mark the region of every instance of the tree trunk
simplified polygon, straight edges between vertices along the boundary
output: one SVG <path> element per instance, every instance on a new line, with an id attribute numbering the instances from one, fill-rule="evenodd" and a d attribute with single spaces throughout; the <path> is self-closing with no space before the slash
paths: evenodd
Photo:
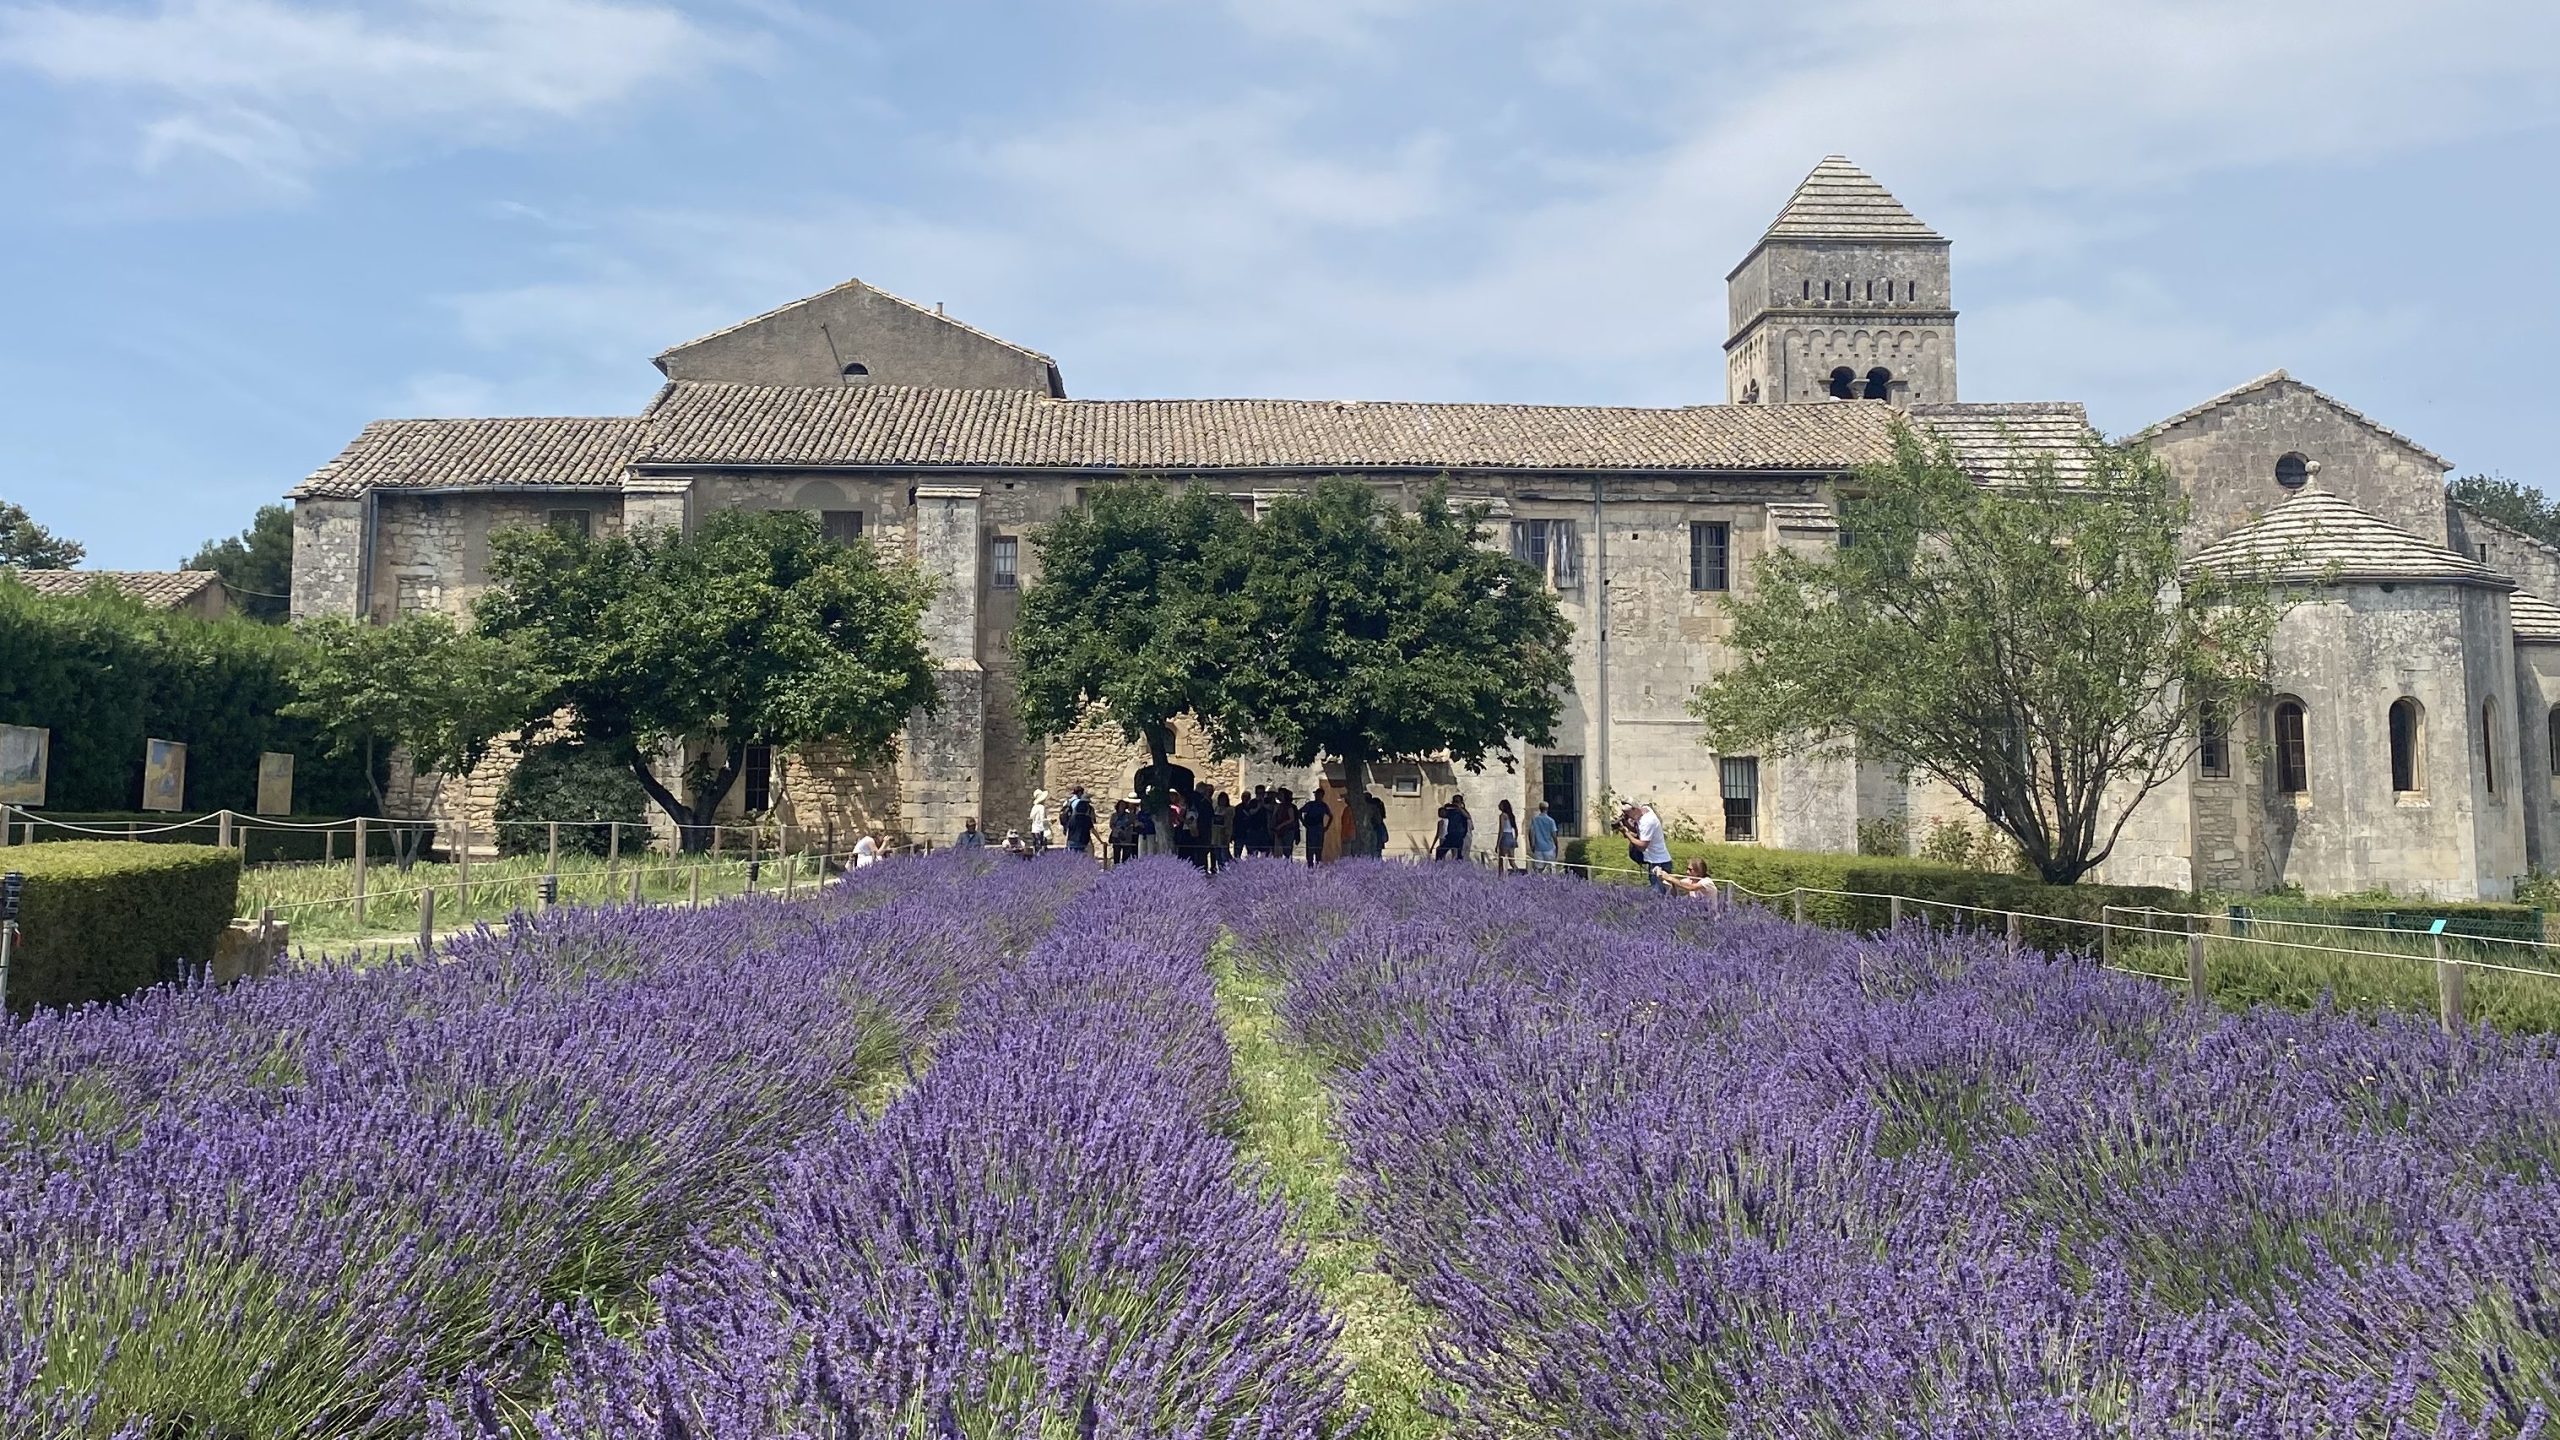
<path id="1" fill-rule="evenodd" d="M 711 821 L 742 770 L 744 746 L 728 746 L 729 758 L 713 776 L 709 785 L 694 792 L 692 805 L 687 805 L 656 777 L 647 759 L 636 745 L 626 746 L 626 764 L 649 797 L 678 826 L 681 852 L 691 854 L 703 853 L 711 848 Z"/>

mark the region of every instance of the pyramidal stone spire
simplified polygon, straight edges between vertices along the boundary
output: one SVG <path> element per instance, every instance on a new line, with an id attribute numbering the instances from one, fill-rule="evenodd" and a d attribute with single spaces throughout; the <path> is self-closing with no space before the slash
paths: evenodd
<path id="1" fill-rule="evenodd" d="M 1843 155 L 1826 156 L 1802 181 L 1766 232 L 1767 237 L 1797 238 L 1942 240 L 1941 236 L 1913 215 L 1884 187 Z"/>

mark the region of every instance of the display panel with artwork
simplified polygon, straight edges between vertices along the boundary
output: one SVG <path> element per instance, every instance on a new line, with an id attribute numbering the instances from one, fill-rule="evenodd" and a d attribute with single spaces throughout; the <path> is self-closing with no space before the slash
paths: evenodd
<path id="1" fill-rule="evenodd" d="M 146 740 L 146 763 L 141 808 L 147 811 L 178 811 L 184 808 L 186 758 L 187 744 L 154 738 Z"/>
<path id="2" fill-rule="evenodd" d="M 256 803 L 256 813 L 263 815 L 287 815 L 291 814 L 294 757 L 291 753 L 263 752 L 260 757 Z"/>
<path id="3" fill-rule="evenodd" d="M 38 806 L 45 804 L 49 754 L 49 730 L 45 728 L 0 725 L 0 804 Z"/>

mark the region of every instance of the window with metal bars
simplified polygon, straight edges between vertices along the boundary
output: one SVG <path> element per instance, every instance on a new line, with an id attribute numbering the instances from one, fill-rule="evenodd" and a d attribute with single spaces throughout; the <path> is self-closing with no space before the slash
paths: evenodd
<path id="1" fill-rule="evenodd" d="M 1015 537 L 998 537 L 992 541 L 990 585 L 997 590 L 1018 588 L 1019 539 Z"/>
<path id="2" fill-rule="evenodd" d="M 1721 790 L 1724 819 L 1724 838 L 1728 841 L 1755 840 L 1758 792 L 1758 766 L 1756 757 L 1724 757 L 1720 763 Z"/>

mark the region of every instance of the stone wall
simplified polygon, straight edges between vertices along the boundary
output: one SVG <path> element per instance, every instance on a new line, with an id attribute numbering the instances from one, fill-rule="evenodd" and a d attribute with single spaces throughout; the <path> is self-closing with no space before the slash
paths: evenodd
<path id="1" fill-rule="evenodd" d="M 1863 380 L 1879 364 L 1905 383 L 1908 403 L 1947 403 L 1958 399 L 1950 253 L 1946 243 L 1773 240 L 1764 243 L 1728 279 L 1727 400 L 1744 403 L 1758 386 L 1758 403 L 1800 403 L 1827 399 L 1832 369 L 1845 364 Z"/>
<path id="2" fill-rule="evenodd" d="M 329 615 L 352 616 L 358 613 L 357 596 L 359 574 L 362 566 L 364 501 L 305 499 L 296 502 L 293 509 L 294 541 L 291 575 L 291 615 L 295 620 Z"/>
<path id="3" fill-rule="evenodd" d="M 887 384 L 959 389 L 1024 389 L 1047 394 L 1056 389 L 1054 367 L 1044 358 L 856 281 L 678 347 L 658 358 L 669 379 L 800 386 Z"/>
<path id="4" fill-rule="evenodd" d="M 2408 443 L 2380 431 L 2301 383 L 2283 379 L 2225 401 L 2150 438 L 2146 445 L 2161 458 L 2192 504 L 2186 543 L 2190 551 L 2250 520 L 2295 492 L 2277 482 L 2277 463 L 2290 452 L 2321 464 L 2316 483 L 2362 509 L 2439 546 L 2449 541 L 2441 466 Z"/>

